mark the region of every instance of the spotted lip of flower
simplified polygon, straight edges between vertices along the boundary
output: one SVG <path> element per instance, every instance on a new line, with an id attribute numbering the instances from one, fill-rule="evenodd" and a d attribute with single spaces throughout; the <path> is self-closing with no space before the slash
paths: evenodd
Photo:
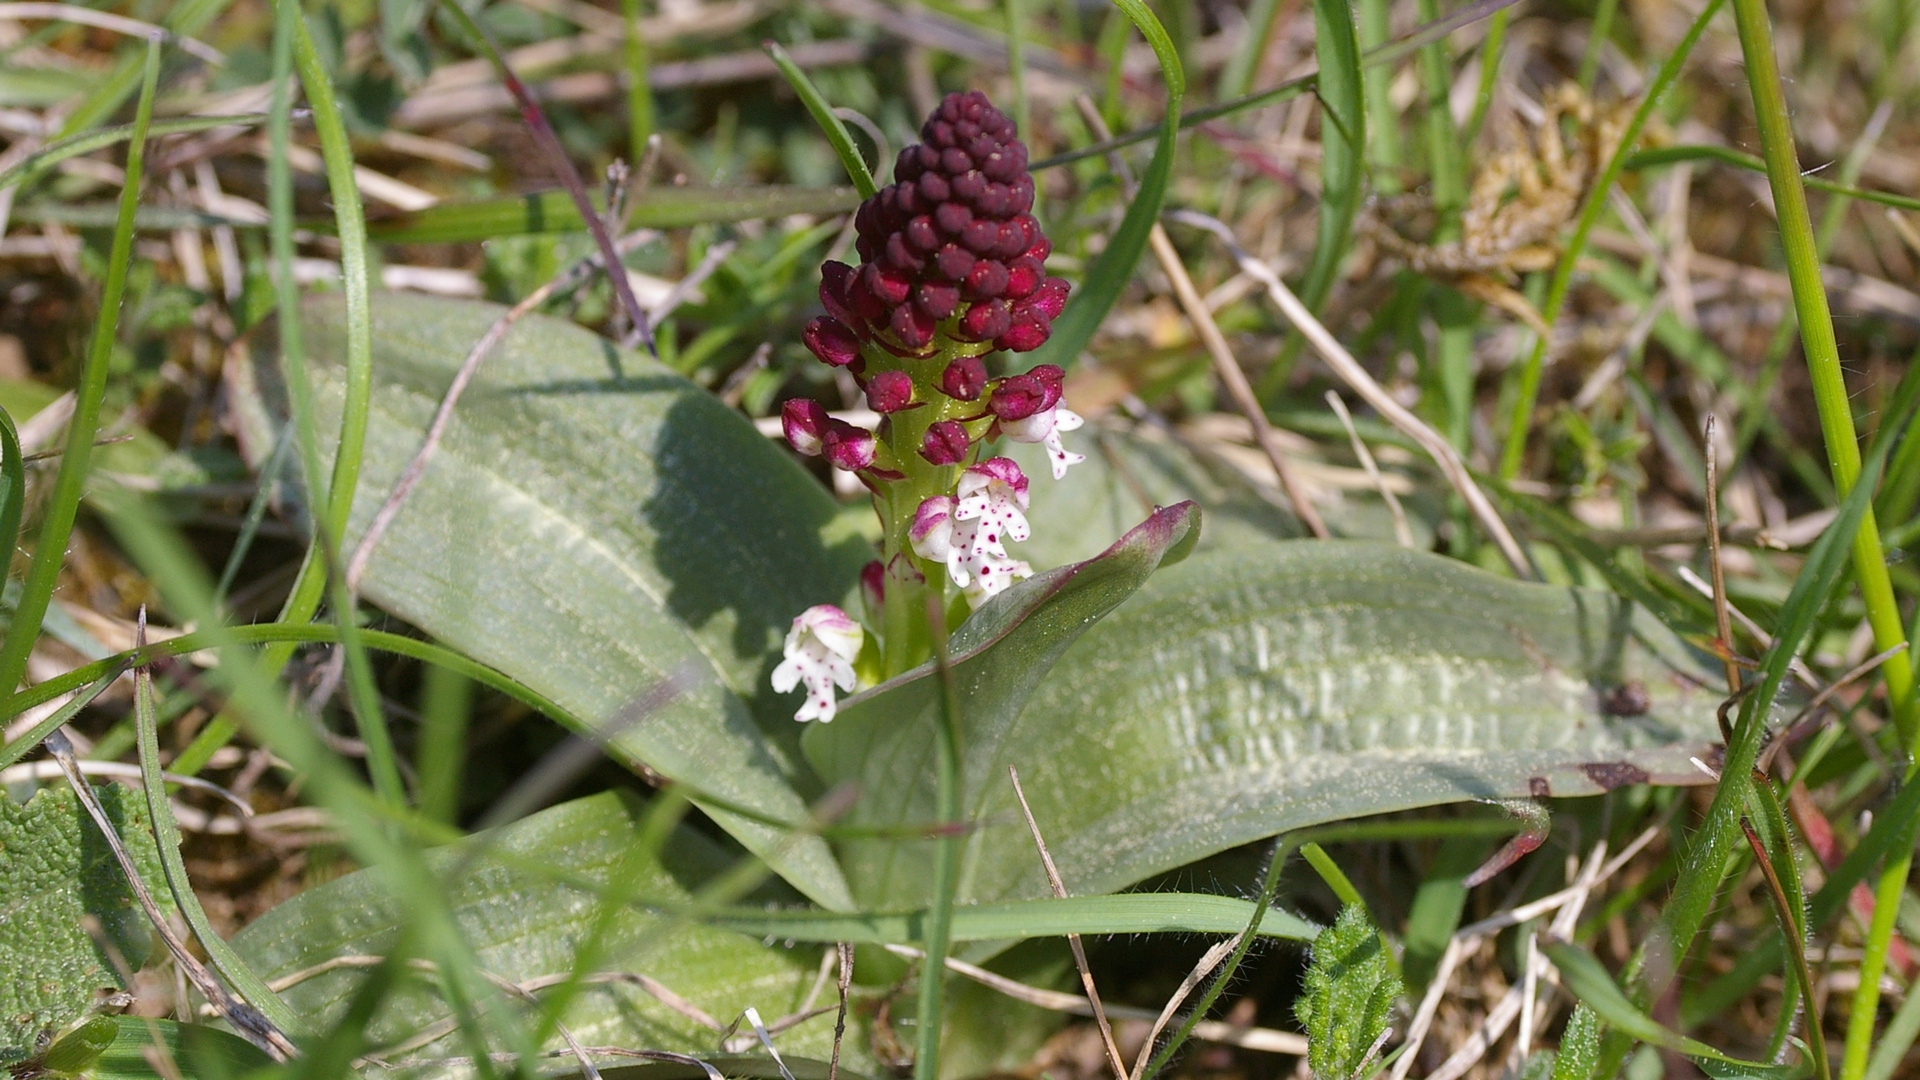
<path id="1" fill-rule="evenodd" d="M 1007 540 L 1018 542 L 1030 537 L 1030 527 L 1024 513 L 1029 503 L 1027 479 L 1011 459 L 995 458 L 964 470 L 954 496 L 938 496 L 922 501 L 908 536 L 917 555 L 946 565 L 951 578 L 976 604 L 1032 573 L 1029 565 L 1008 555 L 1004 545 Z"/>
<path id="2" fill-rule="evenodd" d="M 787 692 L 804 683 L 807 699 L 793 717 L 798 721 L 818 720 L 830 722 L 838 710 L 833 688 L 850 691 L 858 684 L 853 665 L 865 638 L 862 628 L 836 605 L 819 605 L 807 609 L 794 619 L 783 646 L 784 661 L 771 674 L 771 685 L 776 692 Z"/>

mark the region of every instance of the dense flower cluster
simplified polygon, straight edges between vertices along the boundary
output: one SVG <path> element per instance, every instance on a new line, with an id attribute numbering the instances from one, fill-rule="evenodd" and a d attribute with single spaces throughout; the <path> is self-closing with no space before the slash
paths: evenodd
<path id="1" fill-rule="evenodd" d="M 806 325 L 802 340 L 818 359 L 852 374 L 881 423 L 873 432 L 832 416 L 813 400 L 788 400 L 782 411 L 782 428 L 791 447 L 858 476 L 873 493 L 884 531 L 882 556 L 862 577 L 862 590 L 882 657 L 873 665 L 884 678 L 925 660 L 924 636 L 911 630 L 928 597 L 943 598 L 949 581 L 973 607 L 1033 572 L 1027 563 L 1011 556 L 1004 544 L 1028 539 L 1028 480 L 1010 458 L 980 460 L 985 444 L 997 438 L 1045 445 L 1055 480 L 1084 457 L 1066 450 L 1059 435 L 1083 422 L 1061 403 L 1064 372 L 1053 364 L 994 379 L 983 357 L 995 351 L 1028 352 L 1044 344 L 1069 295 L 1068 282 L 1044 273 L 1051 245 L 1032 214 L 1036 189 L 1013 124 L 977 92 L 949 95 L 921 128 L 922 142 L 900 151 L 892 183 L 861 204 L 854 219 L 860 266 L 826 262 L 818 295 L 826 313 Z M 796 719 L 832 719 L 832 686 L 848 689 L 863 637 L 859 625 L 838 608 L 822 605 L 796 618 L 774 686 L 782 691 L 805 683 L 810 693 Z"/>

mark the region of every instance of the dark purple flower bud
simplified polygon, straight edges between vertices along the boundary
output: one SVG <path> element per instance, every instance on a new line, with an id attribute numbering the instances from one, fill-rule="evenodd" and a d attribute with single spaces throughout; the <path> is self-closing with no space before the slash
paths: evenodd
<path id="1" fill-rule="evenodd" d="M 973 255 L 956 244 L 948 243 L 935 255 L 934 266 L 939 275 L 949 281 L 958 282 L 965 279 L 976 261 Z"/>
<path id="2" fill-rule="evenodd" d="M 1062 395 L 1063 370 L 1054 365 L 1041 365 L 1030 372 L 1005 378 L 995 388 L 988 408 L 1000 420 L 1011 421 L 1022 420 L 1056 406 Z"/>
<path id="3" fill-rule="evenodd" d="M 803 342 L 821 361 L 835 367 L 844 367 L 859 358 L 860 340 L 851 329 L 832 316 L 820 316 L 809 322 L 803 331 Z"/>
<path id="4" fill-rule="evenodd" d="M 984 362 L 977 356 L 963 356 L 952 361 L 943 372 L 941 378 L 941 389 L 948 396 L 961 401 L 976 401 L 984 390 L 987 380 L 987 372 Z"/>
<path id="5" fill-rule="evenodd" d="M 974 220 L 962 231 L 960 239 L 961 245 L 976 256 L 990 256 L 998 246 L 999 223 L 988 218 L 982 217 Z"/>
<path id="6" fill-rule="evenodd" d="M 894 310 L 888 327 L 905 348 L 917 350 L 924 348 L 931 343 L 936 327 L 936 320 L 910 305 L 902 305 Z"/>
<path id="7" fill-rule="evenodd" d="M 989 183 L 983 174 L 976 170 L 972 170 L 954 177 L 951 181 L 954 198 L 970 204 L 976 202 Z"/>
<path id="8" fill-rule="evenodd" d="M 963 283 L 963 292 L 968 300 L 989 300 L 998 299 L 1006 293 L 1010 280 L 1009 269 L 1003 264 L 995 261 L 981 260 L 975 264 Z"/>
<path id="9" fill-rule="evenodd" d="M 855 312 L 849 299 L 848 289 L 857 272 L 854 268 L 838 261 L 830 261 L 822 265 L 819 297 L 828 314 L 849 327 L 857 327 L 864 321 Z"/>
<path id="10" fill-rule="evenodd" d="M 822 453 L 830 464 L 845 471 L 858 472 L 872 465 L 876 457 L 877 442 L 873 433 L 843 421 L 831 420 L 822 442 Z"/>
<path id="11" fill-rule="evenodd" d="M 885 305 L 893 307 L 905 302 L 911 291 L 912 281 L 905 271 L 898 268 L 886 268 L 874 263 L 868 263 L 862 269 L 862 281 L 873 295 Z"/>
<path id="12" fill-rule="evenodd" d="M 990 300 L 974 303 L 960 319 L 956 334 L 961 340 L 972 342 L 992 340 L 1006 331 L 1010 324 L 1010 312 L 1008 306 L 1001 300 Z"/>
<path id="13" fill-rule="evenodd" d="M 946 420 L 931 424 L 924 437 L 920 453 L 930 463 L 941 466 L 957 464 L 964 460 L 970 446 L 970 440 L 963 425 L 956 421 Z"/>
<path id="14" fill-rule="evenodd" d="M 823 269 L 822 304 L 848 333 L 833 340 L 874 344 L 902 355 L 924 355 L 948 321 L 959 317 L 952 336 L 962 341 L 1005 342 L 1012 348 L 1043 340 L 1063 298 L 1046 291 L 1043 262 L 1052 249 L 1031 215 L 1035 190 L 1026 147 L 1017 139 L 1015 125 L 975 91 L 946 97 L 921 128 L 923 143 L 903 149 L 896 159 L 894 182 L 863 203 L 855 215 L 856 247 L 863 263 L 857 271 L 834 263 Z M 829 355 L 849 357 L 849 351 L 840 347 Z"/>
<path id="15" fill-rule="evenodd" d="M 1043 313 L 1031 308 L 1025 308 L 1014 311 L 1011 325 L 1007 331 L 995 339 L 994 344 L 996 348 L 1014 352 L 1027 352 L 1038 348 L 1047 341 L 1050 335 L 1050 320 Z"/>
<path id="16" fill-rule="evenodd" d="M 933 219 L 925 215 L 921 215 L 909 223 L 905 234 L 907 246 L 918 256 L 930 255 L 940 248 L 942 241 L 935 227 Z"/>
<path id="17" fill-rule="evenodd" d="M 1003 293 L 1009 300 L 1022 300 L 1032 295 L 1040 286 L 1045 279 L 1044 267 L 1038 260 L 1023 256 L 1008 264 L 1008 282 Z"/>
<path id="18" fill-rule="evenodd" d="M 937 282 L 929 282 L 920 286 L 916 292 L 914 301 L 919 310 L 936 321 L 951 317 L 960 302 L 960 289 L 952 284 Z"/>
<path id="19" fill-rule="evenodd" d="M 818 456 L 822 453 L 825 435 L 831 422 L 826 410 L 819 403 L 809 399 L 790 399 L 782 406 L 782 428 L 785 437 L 795 451 L 805 456 Z"/>
<path id="20" fill-rule="evenodd" d="M 914 391 L 913 379 L 904 371 L 895 370 L 876 373 L 868 382 L 865 389 L 868 405 L 874 411 L 883 415 L 900 411 L 911 405 Z"/>
<path id="21" fill-rule="evenodd" d="M 1056 277 L 1046 279 L 1027 302 L 1036 310 L 1046 314 L 1049 319 L 1057 319 L 1064 308 L 1070 287 L 1066 280 Z"/>
<path id="22" fill-rule="evenodd" d="M 952 202 L 944 202 L 935 210 L 935 221 L 941 230 L 951 236 L 962 234 L 972 221 L 972 210 L 964 204 Z"/>

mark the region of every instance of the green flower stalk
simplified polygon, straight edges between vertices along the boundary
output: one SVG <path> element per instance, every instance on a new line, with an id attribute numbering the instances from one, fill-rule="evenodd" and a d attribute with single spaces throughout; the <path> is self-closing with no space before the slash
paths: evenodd
<path id="1" fill-rule="evenodd" d="M 815 401 L 796 399 L 783 406 L 783 431 L 794 450 L 856 475 L 870 490 L 884 530 L 880 557 L 863 576 L 863 592 L 879 645 L 861 658 L 866 641 L 859 625 L 837 607 L 818 605 L 796 619 L 774 687 L 785 692 L 805 682 L 809 695 L 795 719 L 832 719 L 832 688 L 853 689 L 856 668 L 886 679 L 929 659 L 933 651 L 925 615 L 932 600 L 951 622 L 1033 571 L 1004 546 L 1027 539 L 1028 480 L 1013 460 L 985 452 L 997 437 L 1046 445 L 1055 479 L 1084 457 L 1066 451 L 1059 436 L 1083 421 L 1061 405 L 1062 370 L 1053 364 L 1001 378 L 990 377 L 985 357 L 996 351 L 1027 352 L 1045 343 L 1067 297 L 1069 283 L 1044 272 L 1051 245 L 1032 215 L 1036 188 L 1013 123 L 977 92 L 948 95 L 922 128 L 923 142 L 903 149 L 894 167 L 895 182 L 861 204 L 854 219 L 861 266 L 825 263 L 819 295 L 826 313 L 807 325 L 803 341 L 822 362 L 852 373 L 881 422 L 873 432 L 832 417 Z"/>

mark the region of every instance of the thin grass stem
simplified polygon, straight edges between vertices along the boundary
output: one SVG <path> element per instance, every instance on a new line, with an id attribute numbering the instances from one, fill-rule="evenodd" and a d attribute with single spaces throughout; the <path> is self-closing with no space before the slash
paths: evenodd
<path id="1" fill-rule="evenodd" d="M 50 499 L 46 506 L 36 548 L 0 650 L 0 693 L 11 694 L 19 687 L 61 572 L 90 469 L 131 260 L 135 214 L 140 200 L 147 139 L 160 72 L 160 43 L 150 40 L 128 154 L 99 313 L 75 392 L 75 409 L 69 422 L 66 446 Z"/>

